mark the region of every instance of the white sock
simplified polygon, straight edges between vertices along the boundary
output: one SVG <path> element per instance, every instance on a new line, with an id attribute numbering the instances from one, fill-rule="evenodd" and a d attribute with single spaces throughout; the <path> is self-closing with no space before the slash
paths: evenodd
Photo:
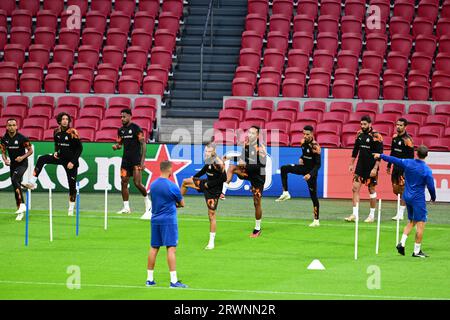
<path id="1" fill-rule="evenodd" d="M 154 271 L 155 270 L 147 270 L 147 275 L 148 273 L 147 277 L 147 280 L 150 281 L 154 281 L 153 275 Z"/>
<path id="2" fill-rule="evenodd" d="M 407 206 L 400 206 L 399 209 L 399 217 L 402 218 L 403 218 L 406 207 Z"/>
<path id="3" fill-rule="evenodd" d="M 124 209 L 128 209 L 129 210 L 130 209 L 129 205 L 129 201 L 123 201 L 124 207 Z"/>
<path id="4" fill-rule="evenodd" d="M 25 209 L 26 207 L 27 206 L 23 203 L 22 202 L 19 206 L 19 209 L 23 209 L 21 208 Z"/>
<path id="5" fill-rule="evenodd" d="M 75 206 L 75 202 L 69 202 L 69 211 L 73 211 Z"/>
<path id="6" fill-rule="evenodd" d="M 145 212 L 147 212 L 151 210 L 151 202 L 149 198 L 147 197 L 149 196 L 145 196 L 144 198 L 145 208 Z"/>
<path id="7" fill-rule="evenodd" d="M 260 230 L 261 228 L 261 219 L 259 220 L 255 220 L 255 230 Z"/>
<path id="8" fill-rule="evenodd" d="M 178 282 L 177 275 L 176 271 L 171 271 L 170 274 L 171 282 L 174 283 Z"/>
<path id="9" fill-rule="evenodd" d="M 370 208 L 370 210 L 369 217 L 374 218 L 375 214 L 375 212 L 376 208 Z"/>
<path id="10" fill-rule="evenodd" d="M 421 244 L 415 243 L 414 246 L 414 253 L 417 254 L 419 253 L 421 248 Z"/>
<path id="11" fill-rule="evenodd" d="M 283 191 L 283 195 L 285 195 L 289 196 L 289 194 L 290 196 L 289 191 Z"/>
<path id="12" fill-rule="evenodd" d="M 210 232 L 210 236 L 209 241 L 210 244 L 214 244 L 215 237 L 216 233 Z"/>
<path id="13" fill-rule="evenodd" d="M 407 238 L 408 236 L 405 234 L 403 234 L 400 242 L 402 247 L 405 247 Z"/>
<path id="14" fill-rule="evenodd" d="M 227 183 L 223 183 L 222 193 L 225 195 L 229 184 Z"/>
<path id="15" fill-rule="evenodd" d="M 359 214 L 358 206 L 354 206 L 353 209 L 353 214 L 356 218 L 357 216 L 358 218 Z"/>

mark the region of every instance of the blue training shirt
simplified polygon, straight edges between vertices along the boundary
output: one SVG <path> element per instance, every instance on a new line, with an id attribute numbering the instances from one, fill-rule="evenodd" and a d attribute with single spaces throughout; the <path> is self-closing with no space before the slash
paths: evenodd
<path id="1" fill-rule="evenodd" d="M 405 181 L 405 189 L 403 195 L 403 197 L 406 202 L 417 201 L 425 201 L 425 185 L 428 189 L 433 202 L 436 198 L 436 193 L 431 169 L 427 165 L 424 161 L 417 159 L 401 159 L 394 157 L 381 154 L 381 159 L 394 164 L 404 169 Z"/>
<path id="2" fill-rule="evenodd" d="M 153 224 L 162 225 L 177 224 L 177 212 L 176 203 L 182 201 L 182 196 L 180 190 L 176 184 L 165 178 L 160 177 L 151 184 L 150 191 L 151 198 L 152 204 L 152 218 L 151 223 Z"/>

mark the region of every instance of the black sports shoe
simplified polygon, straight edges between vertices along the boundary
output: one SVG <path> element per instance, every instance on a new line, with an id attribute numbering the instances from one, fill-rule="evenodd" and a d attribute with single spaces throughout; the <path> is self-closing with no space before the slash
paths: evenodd
<path id="1" fill-rule="evenodd" d="M 405 254 L 405 247 L 402 246 L 400 242 L 396 247 L 399 254 L 400 254 L 404 256 Z"/>
<path id="2" fill-rule="evenodd" d="M 418 254 L 415 254 L 413 251 L 412 257 L 416 257 L 423 258 L 430 257 L 423 252 L 422 251 L 421 249 Z"/>

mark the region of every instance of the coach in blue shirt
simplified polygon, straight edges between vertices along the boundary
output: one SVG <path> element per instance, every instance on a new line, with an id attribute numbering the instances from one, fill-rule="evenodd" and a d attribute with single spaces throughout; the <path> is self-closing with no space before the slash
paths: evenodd
<path id="1" fill-rule="evenodd" d="M 153 182 L 150 188 L 150 192 L 152 204 L 151 235 L 151 248 L 149 253 L 147 270 L 148 274 L 146 285 L 151 286 L 157 285 L 153 277 L 153 273 L 157 254 L 161 246 L 167 246 L 167 257 L 170 274 L 170 287 L 177 288 L 186 288 L 187 286 L 178 281 L 176 271 L 176 258 L 175 254 L 178 240 L 177 207 L 184 207 L 184 201 L 178 186 L 169 180 L 172 173 L 172 164 L 168 161 L 164 161 L 160 163 L 161 176 Z"/>
<path id="2" fill-rule="evenodd" d="M 425 197 L 425 187 L 427 187 L 431 196 L 431 201 L 436 201 L 436 195 L 432 171 L 426 164 L 424 160 L 428 155 L 428 148 L 422 145 L 417 148 L 416 154 L 418 159 L 401 159 L 381 154 L 374 154 L 375 159 L 381 158 L 383 160 L 396 165 L 404 169 L 405 179 L 405 188 L 403 196 L 407 206 L 408 216 L 409 222 L 403 232 L 401 241 L 397 246 L 397 251 L 404 256 L 406 239 L 414 226 L 416 226 L 416 236 L 413 257 L 425 258 L 427 255 L 421 251 L 421 245 L 425 224 L 427 221 L 427 211 Z"/>

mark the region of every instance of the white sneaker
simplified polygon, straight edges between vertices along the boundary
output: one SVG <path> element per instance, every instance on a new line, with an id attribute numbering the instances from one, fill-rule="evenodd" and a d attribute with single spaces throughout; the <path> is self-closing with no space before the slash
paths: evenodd
<path id="1" fill-rule="evenodd" d="M 373 223 L 375 221 L 374 217 L 371 217 L 370 215 L 363 221 L 366 223 Z"/>
<path id="2" fill-rule="evenodd" d="M 210 250 L 214 249 L 215 245 L 214 247 L 214 244 L 208 243 L 208 244 L 205 248 L 205 250 Z"/>
<path id="3" fill-rule="evenodd" d="M 313 222 L 308 226 L 311 227 L 319 227 L 320 225 L 319 220 L 313 220 Z"/>
<path id="4" fill-rule="evenodd" d="M 24 216 L 24 214 L 23 213 L 19 213 L 16 218 L 15 220 L 18 221 L 22 221 Z"/>
<path id="5" fill-rule="evenodd" d="M 74 214 L 74 210 L 72 209 L 71 211 L 69 208 L 68 212 L 68 216 L 73 216 Z"/>
<path id="6" fill-rule="evenodd" d="M 18 209 L 15 213 L 16 214 L 22 214 L 26 212 L 26 208 L 25 204 L 21 203 Z"/>
<path id="7" fill-rule="evenodd" d="M 37 185 L 32 183 L 23 183 L 21 184 L 22 186 L 23 187 L 30 190 L 35 190 L 37 187 Z"/>
<path id="8" fill-rule="evenodd" d="M 288 192 L 286 193 L 283 192 L 281 196 L 277 199 L 274 201 L 279 202 L 289 200 L 291 197 L 289 193 Z"/>
<path id="9" fill-rule="evenodd" d="M 393 218 L 392 216 L 392 220 L 397 221 L 395 220 L 399 220 L 401 221 L 405 218 L 402 216 L 398 217 L 396 214 Z"/>
<path id="10" fill-rule="evenodd" d="M 351 216 L 345 218 L 344 220 L 348 222 L 355 222 L 356 220 L 356 216 L 352 214 L 353 215 L 349 215 Z"/>
<path id="11" fill-rule="evenodd" d="M 152 216 L 152 215 L 151 211 L 148 211 L 146 212 L 142 215 L 140 219 L 145 220 L 151 220 Z"/>
<path id="12" fill-rule="evenodd" d="M 131 214 L 131 210 L 128 208 L 122 208 L 121 210 L 116 213 L 118 214 Z"/>

